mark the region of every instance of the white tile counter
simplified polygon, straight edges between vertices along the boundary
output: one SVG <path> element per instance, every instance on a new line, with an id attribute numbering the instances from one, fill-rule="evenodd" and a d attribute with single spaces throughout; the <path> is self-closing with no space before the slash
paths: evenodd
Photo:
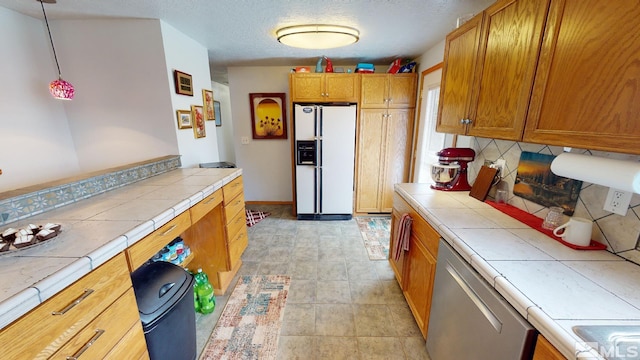
<path id="1" fill-rule="evenodd" d="M 62 231 L 58 236 L 33 247 L 11 252 L 0 253 L 0 328 L 5 326 L 128 247 L 143 238 L 221 187 L 242 174 L 242 169 L 191 168 L 173 170 L 97 196 L 9 224 L 0 231 L 10 227 L 19 228 L 31 223 L 38 225 L 49 223 L 62 224 Z"/>
<path id="2" fill-rule="evenodd" d="M 574 250 L 537 231 L 484 203 L 469 196 L 467 192 L 447 192 L 432 190 L 427 184 L 397 184 L 395 188 L 397 193 L 410 203 L 440 234 L 451 245 L 525 318 L 568 359 L 601 359 L 597 352 L 582 341 L 571 329 L 574 325 L 604 325 L 619 324 L 640 325 L 640 266 L 606 251 Z"/>

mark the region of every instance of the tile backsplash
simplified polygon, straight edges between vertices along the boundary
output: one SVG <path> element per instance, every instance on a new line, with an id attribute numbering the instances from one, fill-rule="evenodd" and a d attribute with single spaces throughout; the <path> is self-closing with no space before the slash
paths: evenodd
<path id="1" fill-rule="evenodd" d="M 574 216 L 592 219 L 595 223 L 593 235 L 593 239 L 607 245 L 609 251 L 636 263 L 640 265 L 640 246 L 639 242 L 640 228 L 640 195 L 634 193 L 626 217 L 603 210 L 604 204 L 609 188 L 604 186 L 583 182 Z M 542 218 L 546 216 L 548 208 L 517 196 L 513 195 L 513 186 L 515 182 L 521 151 L 557 155 L 564 151 L 562 147 L 482 138 L 475 137 L 472 141 L 472 147 L 476 152 L 476 160 L 470 163 L 468 173 L 470 184 L 474 181 L 482 165 L 487 161 L 494 161 L 498 159 L 505 159 L 506 165 L 504 179 L 509 185 L 509 204 Z M 640 156 L 573 148 L 571 152 L 608 158 L 635 161 L 640 161 Z"/>
<path id="2" fill-rule="evenodd" d="M 173 170 L 181 166 L 180 155 L 161 157 L 160 158 L 91 174 L 87 176 L 58 181 L 54 187 L 44 183 L 42 187 L 26 192 L 16 191 L 19 195 L 0 199 L 0 226 L 12 222 L 35 215 L 103 193 L 141 180 Z"/>

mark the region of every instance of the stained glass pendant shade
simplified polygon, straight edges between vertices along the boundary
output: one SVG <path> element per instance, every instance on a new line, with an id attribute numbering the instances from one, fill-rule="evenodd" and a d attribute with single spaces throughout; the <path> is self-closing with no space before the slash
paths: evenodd
<path id="1" fill-rule="evenodd" d="M 75 90 L 72 84 L 62 79 L 60 68 L 55 49 L 53 42 L 51 33 L 43 3 L 45 2 L 50 3 L 55 3 L 55 0 L 35 0 L 40 2 L 42 9 L 45 21 L 53 52 L 58 72 L 58 79 L 52 81 L 49 85 L 49 90 L 52 96 L 57 99 L 66 100 L 72 100 L 75 94 Z"/>

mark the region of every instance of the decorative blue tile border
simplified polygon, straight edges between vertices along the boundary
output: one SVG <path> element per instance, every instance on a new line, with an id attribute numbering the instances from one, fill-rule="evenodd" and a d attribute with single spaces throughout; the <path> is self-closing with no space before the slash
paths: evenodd
<path id="1" fill-rule="evenodd" d="M 143 164 L 90 177 L 18 196 L 0 200 L 0 225 L 6 224 L 32 216 L 66 205 L 139 181 L 173 170 L 181 166 L 180 156 L 164 157 L 157 161 L 151 161 Z"/>

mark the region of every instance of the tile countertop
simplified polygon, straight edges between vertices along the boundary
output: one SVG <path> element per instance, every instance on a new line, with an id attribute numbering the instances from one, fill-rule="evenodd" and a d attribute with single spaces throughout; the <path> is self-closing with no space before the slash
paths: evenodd
<path id="1" fill-rule="evenodd" d="M 0 231 L 10 227 L 21 228 L 28 224 L 43 225 L 47 223 L 62 224 L 62 231 L 58 236 L 39 245 L 12 252 L 0 253 L 0 328 L 2 328 L 136 242 L 143 238 L 221 187 L 242 174 L 242 169 L 186 168 L 170 171 L 51 211 L 9 224 Z"/>
<path id="2" fill-rule="evenodd" d="M 606 251 L 586 251 L 574 250 L 508 216 L 488 205 L 469 196 L 467 192 L 446 192 L 433 190 L 426 184 L 396 184 L 395 191 L 411 204 L 440 234 L 464 258 L 525 318 L 568 359 L 603 359 L 595 350 L 573 333 L 572 327 L 576 325 L 610 325 L 615 324 L 640 325 L 640 266 Z"/>

